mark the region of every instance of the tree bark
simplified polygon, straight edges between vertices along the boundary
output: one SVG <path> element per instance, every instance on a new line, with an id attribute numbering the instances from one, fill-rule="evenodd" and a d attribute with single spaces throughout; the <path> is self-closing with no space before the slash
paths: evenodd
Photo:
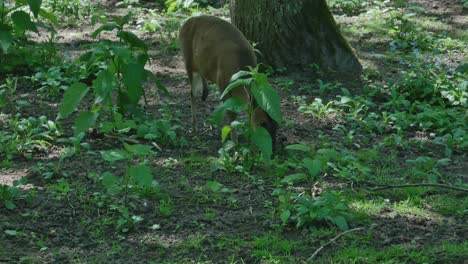
<path id="1" fill-rule="evenodd" d="M 317 64 L 324 68 L 329 68 L 342 72 L 361 72 L 362 68 L 353 50 L 341 33 L 327 5 L 325 0 L 235 0 L 231 0 L 231 19 L 233 24 L 242 31 L 247 38 L 257 44 L 256 48 L 261 52 L 260 60 L 277 67 L 300 68 L 313 64 Z"/>

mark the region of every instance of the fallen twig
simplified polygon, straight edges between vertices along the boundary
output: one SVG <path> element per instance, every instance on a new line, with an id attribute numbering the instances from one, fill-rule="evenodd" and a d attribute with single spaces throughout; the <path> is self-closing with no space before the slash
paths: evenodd
<path id="1" fill-rule="evenodd" d="M 359 227 L 361 228 L 357 228 L 346 231 L 336 236 L 332 239 L 318 248 L 307 260 L 307 262 L 309 262 L 313 259 L 318 255 L 320 251 L 322 251 L 325 247 L 334 242 L 342 236 L 349 233 L 364 229 L 364 227 Z"/>
<path id="2" fill-rule="evenodd" d="M 414 184 L 396 185 L 392 185 L 384 186 L 373 188 L 369 188 L 369 190 L 374 191 L 382 190 L 386 189 L 399 188 L 418 187 L 434 187 L 450 189 L 464 192 L 468 192 L 468 189 L 462 188 L 463 187 L 458 187 L 442 184 L 435 184 L 425 183 L 422 183 L 418 184 Z"/>
<path id="3" fill-rule="evenodd" d="M 163 151 L 161 147 L 155 142 L 151 142 L 151 143 L 158 151 L 162 152 Z"/>
<path id="4" fill-rule="evenodd" d="M 68 195 L 66 195 L 67 200 L 70 207 L 72 208 L 73 216 L 75 216 L 75 209 L 70 200 Z"/>
<path id="5" fill-rule="evenodd" d="M 104 134 L 105 137 L 112 139 L 124 141 L 124 142 L 132 144 L 142 144 L 142 142 L 138 140 L 134 139 L 126 138 L 121 137 L 107 134 Z"/>

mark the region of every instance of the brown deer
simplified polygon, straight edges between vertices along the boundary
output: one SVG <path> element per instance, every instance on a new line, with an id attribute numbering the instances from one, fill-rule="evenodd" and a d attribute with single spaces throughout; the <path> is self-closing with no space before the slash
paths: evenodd
<path id="1" fill-rule="evenodd" d="M 247 70 L 248 66 L 254 67 L 257 63 L 256 57 L 253 48 L 242 33 L 235 26 L 224 20 L 216 17 L 208 16 L 199 16 L 188 19 L 182 27 L 180 31 L 180 42 L 187 73 L 190 81 L 191 89 L 192 130 L 196 132 L 196 109 L 195 96 L 201 89 L 202 93 L 202 100 L 204 101 L 208 94 L 208 89 L 206 80 L 216 83 L 222 94 L 230 82 L 231 77 L 236 73 L 242 70 Z M 259 125 L 265 128 L 269 132 L 274 147 L 277 127 L 277 123 L 263 110 L 257 104 L 253 99 L 254 112 L 252 116 L 251 124 L 254 128 Z M 230 91 L 223 99 L 226 100 L 232 97 L 239 97 L 246 103 L 252 102 L 250 90 L 247 87 L 241 86 Z M 229 124 L 237 117 L 235 113 L 229 111 L 226 113 Z M 231 138 L 236 139 L 236 135 L 232 133 Z"/>

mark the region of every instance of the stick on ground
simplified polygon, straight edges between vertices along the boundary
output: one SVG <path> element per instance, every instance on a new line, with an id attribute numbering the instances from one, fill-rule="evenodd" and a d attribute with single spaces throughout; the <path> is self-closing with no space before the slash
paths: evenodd
<path id="1" fill-rule="evenodd" d="M 374 188 L 371 188 L 368 190 L 375 191 L 387 189 L 398 188 L 419 187 L 434 187 L 450 189 L 464 192 L 468 192 L 468 189 L 465 189 L 465 188 L 448 185 L 440 184 L 421 183 L 419 184 L 415 184 L 395 185 L 391 185 L 378 187 Z"/>
<path id="2" fill-rule="evenodd" d="M 342 236 L 349 233 L 360 230 L 365 229 L 362 227 L 358 228 L 357 228 L 346 231 L 336 236 L 332 239 L 318 248 L 307 260 L 307 262 L 309 262 L 317 256 L 319 252 L 323 250 L 325 247 L 334 242 Z"/>

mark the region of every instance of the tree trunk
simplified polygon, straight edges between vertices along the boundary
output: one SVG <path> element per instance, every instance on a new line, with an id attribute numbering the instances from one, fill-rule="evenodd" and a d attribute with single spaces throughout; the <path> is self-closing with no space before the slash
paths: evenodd
<path id="1" fill-rule="evenodd" d="M 275 0 L 231 0 L 231 19 L 233 24 L 242 31 L 249 40 L 255 42 L 262 55 L 259 59 L 271 65 L 278 67 L 303 68 L 311 64 L 317 64 L 324 68 L 329 68 L 342 72 L 360 72 L 362 68 L 351 47 L 341 33 L 327 5 L 325 0 L 295 0 L 291 1 Z"/>

